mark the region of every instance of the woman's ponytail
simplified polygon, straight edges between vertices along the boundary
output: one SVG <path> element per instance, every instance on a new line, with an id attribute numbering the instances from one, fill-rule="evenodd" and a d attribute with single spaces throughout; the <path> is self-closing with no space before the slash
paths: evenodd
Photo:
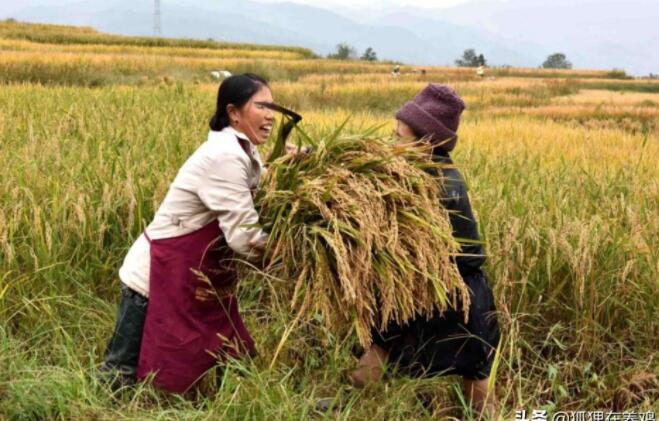
<path id="1" fill-rule="evenodd" d="M 220 111 L 222 110 L 216 110 L 216 112 L 213 116 L 210 121 L 210 129 L 214 131 L 220 131 L 229 126 L 229 117 L 226 110 Z"/>

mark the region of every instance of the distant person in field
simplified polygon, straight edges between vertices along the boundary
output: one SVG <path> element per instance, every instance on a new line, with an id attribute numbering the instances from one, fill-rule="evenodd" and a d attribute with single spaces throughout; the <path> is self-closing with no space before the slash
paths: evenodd
<path id="1" fill-rule="evenodd" d="M 441 202 L 449 212 L 454 237 L 461 243 L 461 254 L 455 258 L 458 269 L 469 289 L 471 302 L 466 323 L 461 304 L 443 314 L 436 313 L 430 320 L 420 316 L 403 324 L 392 323 L 383 332 L 373 331 L 373 344 L 361 357 L 358 368 L 351 376 L 353 383 L 360 387 L 379 380 L 382 376 L 385 364 L 397 366 L 401 372 L 416 376 L 462 375 L 466 395 L 476 410 L 492 412 L 496 406 L 492 390 L 488 390 L 488 381 L 500 335 L 493 294 L 482 266 L 487 258 L 479 237 L 477 222 L 472 211 L 465 181 L 458 169 L 454 167 L 450 155 L 458 139 L 457 133 L 461 114 L 465 107 L 464 102 L 453 89 L 444 85 L 430 84 L 396 113 L 396 133 L 399 143 L 423 142 L 434 161 L 447 165 L 440 171 L 444 181 Z"/>
<path id="2" fill-rule="evenodd" d="M 477 76 L 481 78 L 484 78 L 485 74 L 485 68 L 483 65 L 479 65 L 476 72 Z"/>
<path id="3" fill-rule="evenodd" d="M 217 358 L 236 357 L 255 353 L 254 343 L 240 316 L 234 291 L 238 280 L 233 262 L 236 257 L 254 258 L 259 256 L 268 237 L 258 226 L 259 217 L 253 203 L 253 193 L 257 187 L 264 167 L 256 147 L 267 142 L 274 122 L 272 93 L 265 79 L 253 74 L 229 76 L 219 87 L 216 112 L 211 121 L 208 139 L 188 159 L 180 169 L 152 221 L 131 247 L 119 272 L 121 283 L 121 297 L 115 329 L 108 345 L 100 371 L 110 372 L 121 385 L 129 385 L 152 374 L 154 385 L 169 392 L 185 393 L 217 362 Z"/>

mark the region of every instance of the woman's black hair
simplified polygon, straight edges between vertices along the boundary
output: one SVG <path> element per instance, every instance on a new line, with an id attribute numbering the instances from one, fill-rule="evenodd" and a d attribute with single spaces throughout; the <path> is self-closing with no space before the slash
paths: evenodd
<path id="1" fill-rule="evenodd" d="M 243 73 L 245 74 L 234 75 L 227 78 L 222 82 L 218 90 L 217 103 L 215 114 L 210 121 L 210 129 L 214 131 L 219 131 L 229 126 L 230 122 L 229 116 L 227 111 L 227 107 L 230 103 L 239 109 L 248 102 L 251 97 L 255 94 L 263 87 L 268 87 L 268 83 L 264 78 L 252 73 Z"/>

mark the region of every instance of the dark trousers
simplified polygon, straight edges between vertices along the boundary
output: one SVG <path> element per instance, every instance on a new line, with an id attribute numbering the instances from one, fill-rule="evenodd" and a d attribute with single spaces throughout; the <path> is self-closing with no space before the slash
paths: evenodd
<path id="1" fill-rule="evenodd" d="M 119 304 L 115 328 L 104 356 L 104 360 L 99 369 L 103 374 L 109 374 L 113 376 L 112 382 L 117 386 L 133 385 L 136 381 L 136 375 L 148 299 L 121 283 L 121 300 Z"/>

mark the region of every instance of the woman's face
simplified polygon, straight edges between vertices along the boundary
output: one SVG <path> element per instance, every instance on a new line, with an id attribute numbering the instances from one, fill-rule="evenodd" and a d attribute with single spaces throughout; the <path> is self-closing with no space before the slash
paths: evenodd
<path id="1" fill-rule="evenodd" d="M 431 143 L 424 138 L 419 139 L 410 126 L 404 122 L 400 120 L 396 119 L 395 133 L 396 141 L 397 146 L 405 147 L 410 146 L 421 147 L 423 150 L 427 150 L 429 153 L 432 152 L 432 147 Z"/>
<path id="2" fill-rule="evenodd" d="M 396 119 L 395 133 L 396 139 L 396 143 L 401 145 L 404 144 L 413 143 L 418 140 L 416 136 L 410 126 L 400 120 Z"/>
<path id="3" fill-rule="evenodd" d="M 255 93 L 243 107 L 239 108 L 229 105 L 228 111 L 232 127 L 246 135 L 253 144 L 258 145 L 266 143 L 272 129 L 274 121 L 274 114 L 272 110 L 256 103 L 263 102 L 269 103 L 273 102 L 272 93 L 268 87 L 264 86 Z"/>

